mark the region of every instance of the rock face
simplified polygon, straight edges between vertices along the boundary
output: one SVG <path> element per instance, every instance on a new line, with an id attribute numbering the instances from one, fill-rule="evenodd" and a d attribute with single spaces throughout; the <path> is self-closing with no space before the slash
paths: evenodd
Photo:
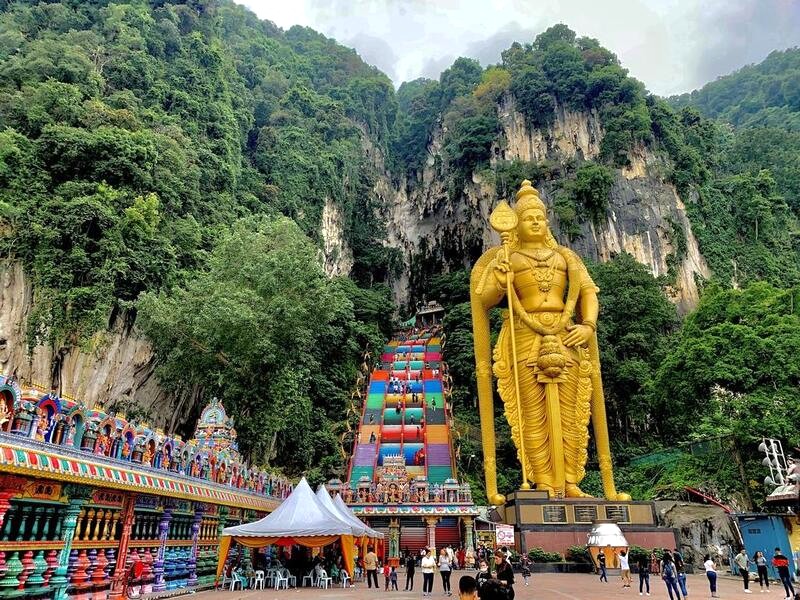
<path id="1" fill-rule="evenodd" d="M 116 318 L 105 331 L 96 334 L 87 348 L 77 346 L 58 348 L 44 345 L 36 346 L 30 355 L 27 347 L 25 331 L 33 300 L 32 286 L 19 263 L 11 263 L 0 269 L 0 372 L 13 375 L 25 385 L 32 386 L 83 402 L 89 409 L 99 402 L 109 408 L 134 406 L 149 417 L 151 425 L 161 427 L 170 432 L 180 430 L 195 419 L 194 408 L 200 394 L 196 392 L 177 397 L 166 393 L 159 384 L 155 372 L 155 362 L 149 343 L 125 325 L 123 317 Z"/>
<path id="2" fill-rule="evenodd" d="M 327 197 L 322 211 L 321 233 L 323 241 L 322 256 L 323 271 L 330 277 L 349 274 L 354 263 L 352 251 L 344 238 L 344 217 L 339 207 Z"/>
<path id="3" fill-rule="evenodd" d="M 704 554 L 728 557 L 731 549 L 738 549 L 741 540 L 732 521 L 721 507 L 695 503 L 668 501 L 660 501 L 655 503 L 659 525 L 676 528 L 679 532 L 680 540 L 680 549 L 685 561 L 697 566 L 702 565 Z"/>
<path id="4" fill-rule="evenodd" d="M 603 261 L 624 250 L 649 267 L 654 276 L 667 274 L 673 262 L 674 283 L 672 297 L 682 311 L 690 310 L 698 300 L 697 277 L 709 277 L 709 268 L 700 253 L 682 202 L 674 187 L 661 176 L 668 165 L 642 146 L 631 153 L 629 167 L 617 171 L 605 219 L 598 227 L 589 222 L 583 224 L 580 233 L 571 241 L 560 235 L 557 218 L 551 216 L 553 230 L 560 242 L 572 248 L 585 258 Z M 415 271 L 427 265 L 467 266 L 488 246 L 500 242 L 488 226 L 488 217 L 498 200 L 495 183 L 484 173 L 474 173 L 457 197 L 448 193 L 442 154 L 444 132 L 435 131 L 428 149 L 428 158 L 422 173 L 398 187 L 392 186 L 388 177 L 380 178 L 374 190 L 387 205 L 388 244 L 400 248 L 405 256 L 405 271 L 393 284 L 397 301 L 406 301 Z M 563 164 L 573 161 L 595 159 L 599 154 L 604 131 L 596 114 L 557 109 L 554 123 L 546 130 L 529 129 L 522 114 L 517 111 L 513 97 L 507 95 L 497 107 L 503 134 L 493 148 L 493 160 L 551 161 Z M 556 185 L 546 182 L 538 185 L 544 201 L 551 206 Z"/>

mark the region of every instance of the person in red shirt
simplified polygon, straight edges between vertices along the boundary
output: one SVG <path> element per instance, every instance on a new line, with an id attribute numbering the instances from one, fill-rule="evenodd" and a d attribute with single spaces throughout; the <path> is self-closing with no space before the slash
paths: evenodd
<path id="1" fill-rule="evenodd" d="M 780 547 L 776 547 L 772 561 L 772 565 L 777 569 L 780 579 L 784 586 L 787 598 L 794 598 L 795 594 L 791 578 L 789 567 L 789 561 L 787 557 L 781 553 Z"/>

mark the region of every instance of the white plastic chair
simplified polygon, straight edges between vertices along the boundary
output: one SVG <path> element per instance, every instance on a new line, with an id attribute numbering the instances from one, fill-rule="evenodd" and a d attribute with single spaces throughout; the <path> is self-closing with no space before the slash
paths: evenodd
<path id="1" fill-rule="evenodd" d="M 318 587 L 327 589 L 332 583 L 332 578 L 328 576 L 327 572 L 324 569 L 320 571 L 320 576 L 318 582 Z"/>
<path id="2" fill-rule="evenodd" d="M 223 578 L 221 584 L 221 589 L 224 590 L 227 585 L 231 582 L 232 578 L 227 575 L 227 574 L 223 573 Z"/>
<path id="3" fill-rule="evenodd" d="M 281 573 L 276 573 L 275 578 L 275 589 L 277 590 L 281 588 L 281 586 L 288 590 L 288 585 L 289 579 Z"/>
<path id="4" fill-rule="evenodd" d="M 309 573 L 309 574 L 303 577 L 302 582 L 302 586 L 305 587 L 306 585 L 307 580 L 309 587 L 316 587 L 317 584 L 315 576 L 316 571 L 313 568 Z"/>
<path id="5" fill-rule="evenodd" d="M 265 574 L 263 570 L 259 570 L 255 572 L 255 578 L 253 584 L 253 589 L 264 589 L 265 585 Z"/>
<path id="6" fill-rule="evenodd" d="M 241 590 L 244 590 L 244 585 L 247 580 L 247 578 L 243 576 L 233 572 L 231 581 L 230 590 L 233 591 L 238 583 Z"/>
<path id="7" fill-rule="evenodd" d="M 350 581 L 351 581 L 349 576 L 346 570 L 340 570 L 341 587 L 344 588 L 348 587 Z"/>
<path id="8" fill-rule="evenodd" d="M 296 577 L 293 575 L 291 573 L 286 567 L 282 571 L 283 575 L 288 579 L 289 586 L 295 588 L 297 587 L 296 582 Z"/>

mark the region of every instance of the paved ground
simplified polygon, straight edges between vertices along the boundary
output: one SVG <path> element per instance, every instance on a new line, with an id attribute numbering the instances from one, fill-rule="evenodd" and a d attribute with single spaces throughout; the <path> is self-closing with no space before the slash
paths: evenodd
<path id="1" fill-rule="evenodd" d="M 634 588 L 622 589 L 618 580 L 611 579 L 609 584 L 599 583 L 595 575 L 573 574 L 535 574 L 528 587 L 523 586 L 521 576 L 517 575 L 519 583 L 515 586 L 516 600 L 610 600 L 639 598 L 637 576 L 634 574 Z M 296 590 L 233 591 L 201 592 L 192 597 L 197 600 L 369 600 L 377 599 L 394 600 L 421 600 L 421 591 L 403 592 L 404 574 L 400 579 L 401 591 L 389 592 L 369 590 L 360 582 L 355 589 L 334 588 L 327 590 L 304 588 Z M 751 583 L 752 594 L 743 594 L 741 579 L 721 577 L 718 586 L 718 593 L 721 599 L 741 599 L 752 598 L 759 593 L 758 583 Z M 710 598 L 707 578 L 703 575 L 689 575 L 688 582 L 689 600 Z M 661 600 L 669 598 L 663 581 L 656 576 L 651 576 L 651 598 Z M 778 583 L 772 583 L 771 594 L 759 596 L 771 600 L 784 599 L 782 586 Z M 434 586 L 433 600 L 442 600 L 441 584 L 438 578 Z M 458 578 L 463 574 L 475 573 L 460 571 L 453 574 L 454 590 L 457 590 Z M 418 572 L 414 587 L 421 587 L 421 577 Z M 458 599 L 455 591 L 452 599 Z"/>

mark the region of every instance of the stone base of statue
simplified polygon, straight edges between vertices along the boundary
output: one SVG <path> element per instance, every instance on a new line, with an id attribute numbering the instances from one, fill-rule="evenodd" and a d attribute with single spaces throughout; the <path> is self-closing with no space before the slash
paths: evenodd
<path id="1" fill-rule="evenodd" d="M 655 506 L 653 502 L 637 501 L 609 501 L 601 498 L 551 499 L 546 491 L 520 490 L 509 494 L 505 505 L 496 507 L 501 522 L 514 526 L 516 547 L 520 552 L 526 553 L 533 548 L 539 548 L 564 555 L 570 546 L 586 546 L 589 534 L 595 524 L 605 522 L 617 524 L 630 545 L 636 545 L 648 549 L 657 548 L 677 548 L 678 534 L 677 529 L 657 526 Z"/>

